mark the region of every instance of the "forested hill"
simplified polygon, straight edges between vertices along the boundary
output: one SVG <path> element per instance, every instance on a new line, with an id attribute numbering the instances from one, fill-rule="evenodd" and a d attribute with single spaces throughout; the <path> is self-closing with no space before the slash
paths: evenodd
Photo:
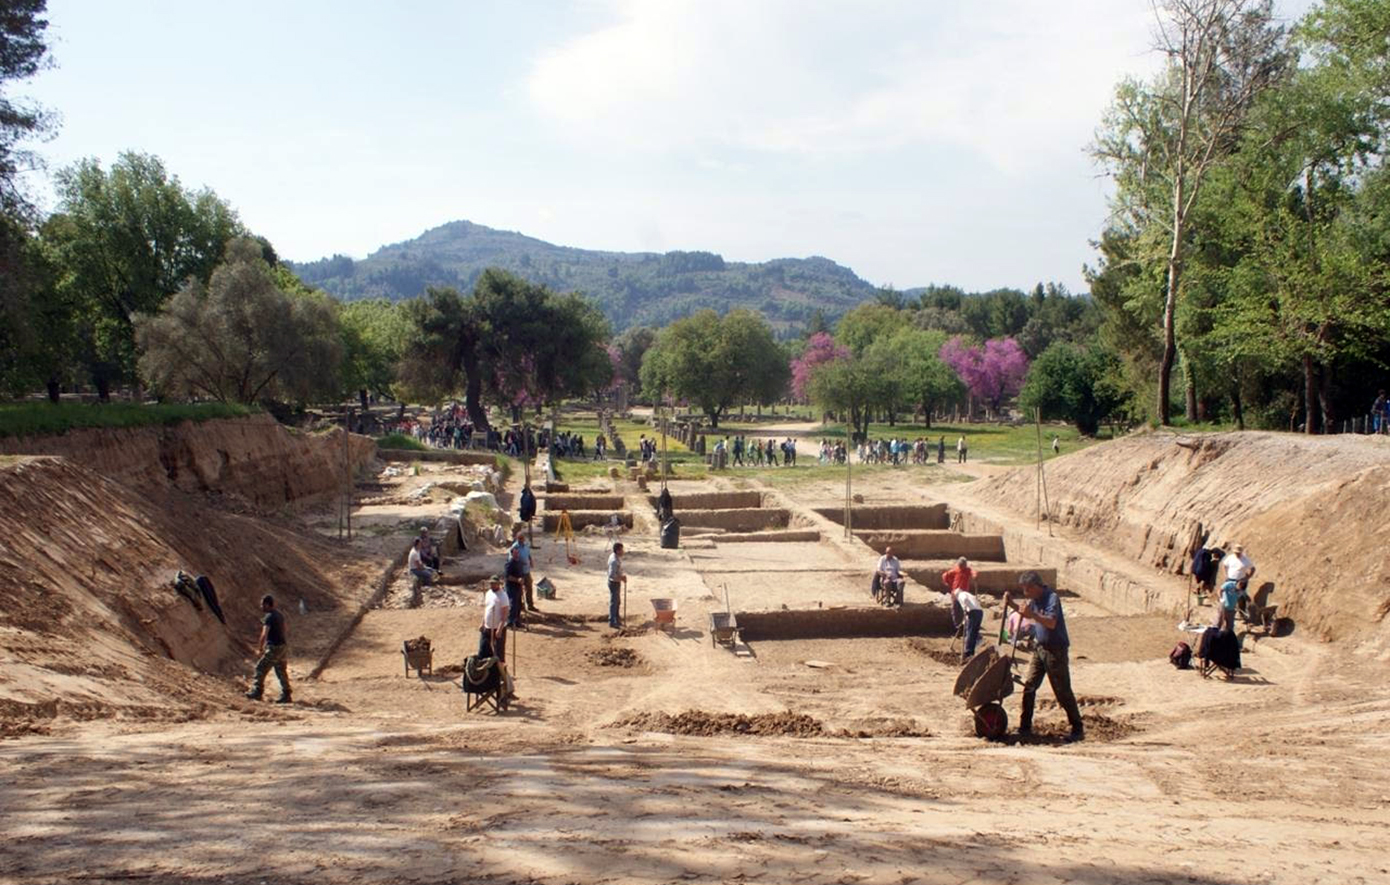
<path id="1" fill-rule="evenodd" d="M 874 295 L 877 289 L 848 269 L 824 258 L 779 259 L 757 264 L 726 262 L 720 255 L 705 252 L 630 253 L 595 251 L 558 246 L 513 232 L 502 231 L 460 220 L 429 230 L 416 239 L 384 247 L 359 262 L 342 255 L 291 266 L 304 281 L 345 300 L 374 297 L 398 300 L 416 297 L 429 285 L 450 285 L 466 292 L 486 267 L 500 267 L 562 292 L 577 290 L 595 299 L 617 330 L 636 325 L 660 326 L 705 307 L 722 313 L 735 306 L 760 310 L 777 330 L 801 329 L 817 307 L 832 319 Z"/>

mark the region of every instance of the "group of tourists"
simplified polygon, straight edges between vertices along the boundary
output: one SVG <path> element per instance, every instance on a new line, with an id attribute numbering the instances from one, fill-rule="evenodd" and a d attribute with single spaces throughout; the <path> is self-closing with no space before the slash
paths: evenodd
<path id="1" fill-rule="evenodd" d="M 822 440 L 819 449 L 818 461 L 822 464 L 844 464 L 847 450 L 843 441 Z"/>
<path id="2" fill-rule="evenodd" d="M 867 439 L 857 443 L 856 452 L 859 463 L 901 466 L 909 464 L 922 465 L 931 463 L 933 458 L 937 464 L 944 463 L 947 446 L 945 436 L 941 435 L 935 442 L 922 436 L 912 441 L 906 438 Z M 969 445 L 963 435 L 956 441 L 957 463 L 966 463 Z M 827 460 L 827 451 L 831 449 L 829 441 L 822 441 L 822 463 L 843 463 L 843 456 L 832 462 Z"/>
<path id="3" fill-rule="evenodd" d="M 796 448 L 795 441 L 789 437 L 779 442 L 772 438 L 761 440 L 743 435 L 736 435 L 731 438 L 727 436 L 715 443 L 714 451 L 716 462 L 721 466 L 741 466 L 760 467 L 765 465 L 774 467 L 781 466 L 796 466 Z"/>

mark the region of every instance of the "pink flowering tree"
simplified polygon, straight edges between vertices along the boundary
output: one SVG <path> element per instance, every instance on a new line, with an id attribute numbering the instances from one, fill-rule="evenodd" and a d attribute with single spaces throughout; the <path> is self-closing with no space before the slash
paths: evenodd
<path id="1" fill-rule="evenodd" d="M 831 336 L 824 332 L 818 332 L 810 337 L 802 356 L 791 361 L 792 389 L 794 397 L 800 401 L 808 397 L 808 386 L 816 369 L 824 364 L 850 358 L 850 350 L 846 347 L 836 344 Z"/>
<path id="2" fill-rule="evenodd" d="M 992 339 L 979 346 L 969 344 L 959 335 L 946 341 L 939 353 L 940 358 L 955 371 L 972 396 L 987 404 L 992 412 L 998 413 L 1004 400 L 1018 395 L 1026 378 L 1029 362 L 1023 350 L 1013 338 Z"/>

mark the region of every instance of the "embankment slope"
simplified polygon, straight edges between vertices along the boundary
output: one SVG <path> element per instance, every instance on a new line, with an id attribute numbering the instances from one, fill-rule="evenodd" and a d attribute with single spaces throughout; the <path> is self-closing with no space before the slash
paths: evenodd
<path id="1" fill-rule="evenodd" d="M 341 486 L 343 435 L 298 436 L 260 418 L 156 429 L 92 431 L 38 440 L 6 441 L 11 448 L 49 449 L 69 456 L 0 456 L 0 734 L 44 729 L 53 718 L 121 717 L 147 719 L 182 718 L 224 708 L 235 685 L 211 676 L 244 675 L 258 627 L 259 597 L 269 590 L 282 600 L 293 634 L 299 598 L 320 618 L 351 611 L 379 573 L 380 564 L 308 529 L 279 511 L 331 496 Z M 178 568 L 213 577 L 227 624 L 173 591 L 170 579 Z M 346 447 L 351 470 L 371 457 L 370 443 L 351 436 Z"/>
<path id="2" fill-rule="evenodd" d="M 1187 573 L 1199 526 L 1210 533 L 1210 544 L 1243 543 L 1257 566 L 1256 585 L 1272 580 L 1281 612 L 1295 619 L 1298 629 L 1328 640 L 1349 640 L 1378 655 L 1390 653 L 1390 524 L 1382 510 L 1390 495 L 1390 439 L 1358 436 L 1313 437 L 1257 432 L 1190 435 L 1159 432 L 1138 434 L 1046 462 L 1046 479 L 1055 519 L 1079 530 L 1092 542 L 1174 575 Z M 977 492 L 982 500 L 1030 513 L 1035 499 L 1036 469 L 1026 467 L 980 481 Z"/>

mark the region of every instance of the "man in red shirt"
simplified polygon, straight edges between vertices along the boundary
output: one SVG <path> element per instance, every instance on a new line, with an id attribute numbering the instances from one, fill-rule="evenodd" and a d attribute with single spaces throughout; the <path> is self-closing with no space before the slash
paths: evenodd
<path id="1" fill-rule="evenodd" d="M 952 603 L 952 620 L 954 628 L 959 629 L 964 619 L 963 611 L 956 597 L 956 592 L 962 590 L 972 593 L 976 592 L 976 572 L 970 568 L 966 557 L 962 556 L 957 561 L 956 566 L 942 574 L 942 580 L 946 590 L 950 595 Z"/>

